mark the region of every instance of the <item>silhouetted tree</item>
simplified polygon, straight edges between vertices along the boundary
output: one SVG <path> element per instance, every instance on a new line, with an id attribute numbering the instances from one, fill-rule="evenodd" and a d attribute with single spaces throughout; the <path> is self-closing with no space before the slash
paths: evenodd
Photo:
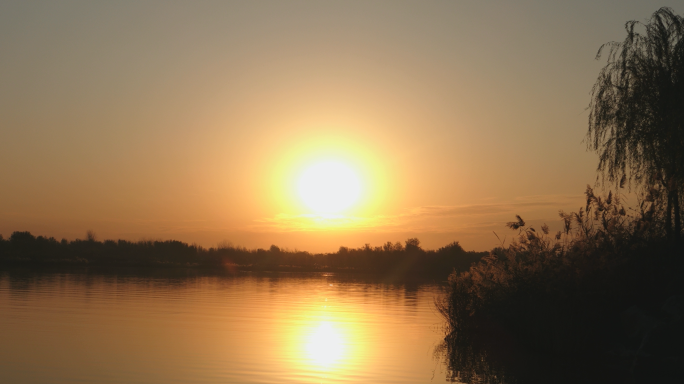
<path id="1" fill-rule="evenodd" d="M 88 230 L 86 233 L 86 240 L 90 242 L 92 242 L 96 241 L 96 233 L 92 230 Z"/>
<path id="2" fill-rule="evenodd" d="M 601 57 L 603 50 L 608 48 L 607 63 L 601 71 L 592 91 L 587 139 L 589 148 L 599 153 L 598 169 L 608 180 L 622 184 L 627 176 L 636 183 L 649 187 L 660 185 L 665 189 L 667 202 L 666 225 L 668 236 L 678 241 L 681 230 L 680 201 L 684 184 L 684 20 L 669 8 L 661 8 L 653 14 L 646 24 L 634 20 L 626 23 L 627 36 L 624 41 L 604 44 L 597 53 L 597 60 Z M 644 27 L 645 33 L 637 32 L 636 27 Z"/>
<path id="3" fill-rule="evenodd" d="M 420 246 L 420 240 L 416 238 L 410 238 L 405 241 L 406 246 L 405 248 L 407 252 L 417 252 L 422 250 Z"/>
<path id="4" fill-rule="evenodd" d="M 25 248 L 30 247 L 34 245 L 36 241 L 36 237 L 31 234 L 30 232 L 26 231 L 16 231 L 12 233 L 9 239 L 10 243 L 15 247 L 21 248 Z"/>

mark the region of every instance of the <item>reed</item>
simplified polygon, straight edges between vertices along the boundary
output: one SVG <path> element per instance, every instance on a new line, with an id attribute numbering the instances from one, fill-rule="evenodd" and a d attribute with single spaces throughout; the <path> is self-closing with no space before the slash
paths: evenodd
<path id="1" fill-rule="evenodd" d="M 589 185 L 586 190 L 586 205 L 574 213 L 558 212 L 564 229 L 551 235 L 546 224 L 538 230 L 528 226 L 520 216 L 505 225 L 518 232 L 515 242 L 495 248 L 488 255 L 465 271 L 452 273 L 449 278 L 449 291 L 437 306 L 447 322 L 447 339 L 482 329 L 481 324 L 495 323 L 500 324 L 531 350 L 559 355 L 569 355 L 588 352 L 609 344 L 620 333 L 618 317 L 620 312 L 636 304 L 655 308 L 672 295 L 682 291 L 681 278 L 682 274 L 681 249 L 667 240 L 661 194 L 658 189 L 650 189 L 641 194 L 636 208 L 626 209 L 620 193 L 599 197 Z"/>

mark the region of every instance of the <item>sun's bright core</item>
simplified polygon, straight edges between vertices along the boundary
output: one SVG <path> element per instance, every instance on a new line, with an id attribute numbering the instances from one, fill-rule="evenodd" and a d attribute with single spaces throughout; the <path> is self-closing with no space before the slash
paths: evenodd
<path id="1" fill-rule="evenodd" d="M 311 209 L 320 214 L 325 214 L 338 213 L 352 206 L 358 200 L 361 190 L 361 185 L 357 176 L 350 168 L 339 162 L 320 162 L 306 169 L 300 177 L 298 187 L 299 195 L 303 202 Z"/>

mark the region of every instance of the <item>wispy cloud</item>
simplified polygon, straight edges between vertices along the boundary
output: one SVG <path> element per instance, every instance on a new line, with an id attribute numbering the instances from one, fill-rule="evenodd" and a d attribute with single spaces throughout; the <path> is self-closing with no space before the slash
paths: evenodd
<path id="1" fill-rule="evenodd" d="M 249 229 L 259 231 L 269 231 L 273 230 L 280 231 L 308 231 L 338 229 L 367 229 L 377 226 L 377 218 L 368 218 L 339 215 L 324 215 L 308 214 L 294 215 L 281 213 L 271 218 L 255 219 L 255 224 L 250 226 Z"/>
<path id="2" fill-rule="evenodd" d="M 267 232 L 327 231 L 332 230 L 357 230 L 391 232 L 447 232 L 463 230 L 482 230 L 496 226 L 501 226 L 501 223 L 513 218 L 515 214 L 533 214 L 539 216 L 554 216 L 558 209 L 566 209 L 575 205 L 582 205 L 582 195 L 544 195 L 520 197 L 505 203 L 488 203 L 454 206 L 426 206 L 416 207 L 391 215 L 378 215 L 370 217 L 304 214 L 300 215 L 280 214 L 273 217 L 255 220 L 253 225 L 248 226 L 250 231 Z"/>

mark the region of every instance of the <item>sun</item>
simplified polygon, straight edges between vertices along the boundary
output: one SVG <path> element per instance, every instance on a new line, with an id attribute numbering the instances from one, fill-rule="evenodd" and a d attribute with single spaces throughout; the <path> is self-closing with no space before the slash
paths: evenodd
<path id="1" fill-rule="evenodd" d="M 301 175 L 299 179 L 298 188 L 299 195 L 303 202 L 311 209 L 317 213 L 322 214 L 329 214 L 338 213 L 352 206 L 358 199 L 361 192 L 361 185 L 359 180 L 355 173 L 348 167 L 342 163 L 333 161 L 327 161 L 318 163 L 306 169 Z"/>

